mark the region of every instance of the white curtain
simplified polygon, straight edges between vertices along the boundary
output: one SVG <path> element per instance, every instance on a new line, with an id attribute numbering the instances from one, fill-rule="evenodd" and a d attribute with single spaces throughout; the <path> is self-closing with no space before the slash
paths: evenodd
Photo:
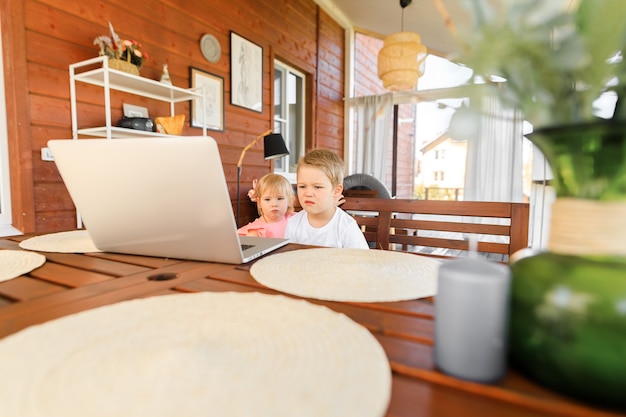
<path id="1" fill-rule="evenodd" d="M 532 170 L 532 182 L 529 201 L 530 203 L 530 223 L 531 227 L 529 231 L 529 247 L 536 249 L 546 249 L 549 236 L 551 213 L 552 205 L 556 199 L 556 192 L 554 186 L 547 183 L 553 179 L 553 174 L 550 166 L 543 154 L 535 145 L 533 145 Z"/>
<path id="2" fill-rule="evenodd" d="M 522 154 L 523 142 L 523 117 L 520 111 L 503 107 L 495 97 L 483 97 L 481 101 L 480 112 L 482 116 L 477 131 L 468 140 L 466 166 L 464 194 L 464 200 L 468 201 L 523 202 L 523 158 Z M 475 238 L 479 241 L 508 243 L 508 237 L 484 235 L 472 236 L 466 235 L 466 239 Z M 477 222 L 495 224 L 506 224 L 505 219 L 467 218 L 467 222 Z"/>
<path id="3" fill-rule="evenodd" d="M 383 95 L 368 96 L 350 99 L 350 104 L 356 109 L 355 131 L 352 172 L 370 174 L 385 184 L 385 178 L 387 166 L 387 157 L 389 140 L 388 136 L 391 128 L 393 108 L 393 96 L 391 92 Z"/>
<path id="4" fill-rule="evenodd" d="M 523 202 L 523 188 L 522 184 L 523 170 L 523 158 L 522 154 L 523 140 L 523 117 L 520 111 L 503 107 L 495 97 L 489 97 L 482 100 L 482 117 L 478 134 L 468 140 L 464 195 L 464 199 L 468 201 L 490 201 Z"/>

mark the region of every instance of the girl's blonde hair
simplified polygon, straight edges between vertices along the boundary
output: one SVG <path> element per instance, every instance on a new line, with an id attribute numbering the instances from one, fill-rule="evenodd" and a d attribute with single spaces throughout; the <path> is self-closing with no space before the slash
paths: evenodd
<path id="1" fill-rule="evenodd" d="M 260 201 L 264 193 L 269 193 L 274 192 L 280 194 L 284 194 L 288 202 L 288 208 L 287 212 L 294 212 L 294 196 L 293 187 L 287 179 L 281 175 L 272 173 L 264 175 L 261 179 L 259 179 L 256 186 L 257 204 L 258 215 L 263 216 Z"/>

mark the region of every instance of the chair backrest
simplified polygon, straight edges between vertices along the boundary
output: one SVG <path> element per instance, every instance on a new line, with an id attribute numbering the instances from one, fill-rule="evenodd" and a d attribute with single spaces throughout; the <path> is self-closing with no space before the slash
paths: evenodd
<path id="1" fill-rule="evenodd" d="M 343 181 L 343 187 L 344 195 L 348 196 L 350 192 L 367 191 L 374 191 L 377 198 L 391 198 L 391 194 L 387 188 L 382 182 L 372 175 L 361 173 L 357 173 L 345 177 Z M 356 197 L 364 196 L 369 197 L 369 195 L 353 195 Z"/>
<path id="2" fill-rule="evenodd" d="M 343 190 L 343 194 L 345 198 L 378 198 L 378 191 L 374 190 L 364 189 L 350 189 L 346 190 Z"/>
<path id="3" fill-rule="evenodd" d="M 529 204 L 525 203 L 423 200 L 396 199 L 357 198 L 348 197 L 341 208 L 350 213 L 358 222 L 368 242 L 375 248 L 389 250 L 399 250 L 437 257 L 454 257 L 466 255 L 470 248 L 470 236 L 474 235 L 478 238 L 477 249 L 481 257 L 507 263 L 513 253 L 528 246 Z"/>

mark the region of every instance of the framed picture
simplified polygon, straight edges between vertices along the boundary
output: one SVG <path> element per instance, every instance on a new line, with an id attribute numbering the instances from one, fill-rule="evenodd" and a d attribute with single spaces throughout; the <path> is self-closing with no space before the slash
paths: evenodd
<path id="1" fill-rule="evenodd" d="M 123 103 L 123 110 L 124 116 L 129 117 L 137 117 L 148 118 L 148 110 L 146 107 L 142 107 L 125 103 Z"/>
<path id="2" fill-rule="evenodd" d="M 231 104 L 259 112 L 263 111 L 263 51 L 261 47 L 231 31 L 230 35 L 231 59 Z"/>
<path id="3" fill-rule="evenodd" d="M 203 108 L 203 101 L 198 98 L 193 99 L 191 103 L 191 127 L 202 128 L 204 123 L 208 129 L 222 131 L 224 130 L 224 78 L 194 67 L 190 67 L 190 80 L 191 88 L 204 88 L 206 108 Z"/>

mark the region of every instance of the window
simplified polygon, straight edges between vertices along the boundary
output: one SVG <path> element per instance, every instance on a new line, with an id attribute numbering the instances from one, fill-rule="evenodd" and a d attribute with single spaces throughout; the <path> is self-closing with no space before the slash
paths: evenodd
<path id="1" fill-rule="evenodd" d="M 444 171 L 435 171 L 434 174 L 434 180 L 437 181 L 444 181 Z"/>
<path id="2" fill-rule="evenodd" d="M 276 161 L 274 171 L 286 176 L 290 181 L 295 182 L 297 161 L 304 155 L 305 141 L 305 75 L 291 67 L 279 61 L 274 61 L 274 131 L 282 134 L 289 150 L 289 155 Z"/>
<path id="3" fill-rule="evenodd" d="M 446 158 L 445 157 L 445 150 L 441 149 L 443 150 L 435 150 L 435 159 L 439 159 L 438 160 Z"/>

